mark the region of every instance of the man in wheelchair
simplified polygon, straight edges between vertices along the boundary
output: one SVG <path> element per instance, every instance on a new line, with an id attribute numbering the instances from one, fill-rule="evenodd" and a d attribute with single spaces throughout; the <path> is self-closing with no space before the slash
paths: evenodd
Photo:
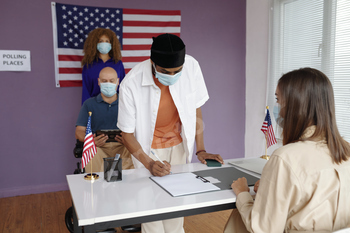
<path id="1" fill-rule="evenodd" d="M 92 97 L 85 101 L 80 111 L 76 124 L 75 136 L 80 142 L 84 141 L 89 112 L 92 112 L 91 119 L 91 126 L 96 146 L 97 152 L 93 158 L 86 166 L 84 171 L 88 173 L 93 172 L 103 172 L 103 158 L 114 157 L 117 153 L 121 155 L 122 161 L 122 169 L 127 169 L 134 168 L 130 153 L 126 148 L 123 143 L 122 133 L 121 133 L 116 125 L 118 116 L 118 96 L 116 91 L 119 84 L 119 79 L 116 71 L 113 68 L 107 67 L 102 69 L 99 75 L 98 81 L 101 91 L 101 93 L 95 97 Z"/>

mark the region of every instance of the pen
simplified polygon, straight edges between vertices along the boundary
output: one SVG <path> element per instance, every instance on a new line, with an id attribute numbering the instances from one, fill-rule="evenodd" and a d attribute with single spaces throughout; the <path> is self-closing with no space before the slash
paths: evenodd
<path id="1" fill-rule="evenodd" d="M 151 150 L 151 153 L 164 165 L 165 165 L 163 161 Z M 169 173 L 172 174 L 172 172 Z"/>
<path id="2" fill-rule="evenodd" d="M 151 150 L 151 153 L 164 165 L 165 165 L 163 161 Z"/>

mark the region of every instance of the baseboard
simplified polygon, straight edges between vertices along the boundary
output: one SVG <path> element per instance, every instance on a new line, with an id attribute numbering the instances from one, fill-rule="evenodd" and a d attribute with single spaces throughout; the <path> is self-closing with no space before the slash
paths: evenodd
<path id="1" fill-rule="evenodd" d="M 0 189 L 0 198 L 18 196 L 34 194 L 50 192 L 54 192 L 59 191 L 68 190 L 68 184 L 66 183 L 62 183 L 60 184 L 48 184 L 32 186 L 25 186 L 12 188 Z"/>

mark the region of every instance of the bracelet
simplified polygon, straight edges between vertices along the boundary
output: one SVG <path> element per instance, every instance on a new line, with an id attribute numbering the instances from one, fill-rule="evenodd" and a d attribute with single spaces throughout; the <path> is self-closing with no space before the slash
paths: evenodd
<path id="1" fill-rule="evenodd" d="M 202 152 L 206 152 L 206 150 L 200 150 L 195 153 L 197 155 Z"/>

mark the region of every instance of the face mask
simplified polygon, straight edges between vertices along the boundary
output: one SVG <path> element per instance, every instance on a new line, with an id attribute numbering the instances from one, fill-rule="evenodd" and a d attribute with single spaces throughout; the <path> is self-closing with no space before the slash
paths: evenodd
<path id="1" fill-rule="evenodd" d="M 273 109 L 273 113 L 276 123 L 281 126 L 282 120 L 283 122 L 283 118 L 280 115 L 280 110 L 281 108 L 279 104 L 277 103 L 276 102 Z"/>
<path id="2" fill-rule="evenodd" d="M 166 86 L 172 85 L 175 84 L 181 75 L 182 73 L 182 71 L 179 72 L 174 75 L 169 75 L 161 73 L 157 71 L 154 64 L 153 65 L 156 75 L 155 73 L 155 77 L 159 80 L 159 82 Z"/>
<path id="3" fill-rule="evenodd" d="M 100 83 L 100 85 L 101 93 L 107 97 L 111 97 L 116 94 L 116 90 L 117 84 L 111 83 Z"/>
<path id="4" fill-rule="evenodd" d="M 97 44 L 97 49 L 101 54 L 105 54 L 109 53 L 109 52 L 111 49 L 111 44 L 106 42 L 102 42 Z"/>

